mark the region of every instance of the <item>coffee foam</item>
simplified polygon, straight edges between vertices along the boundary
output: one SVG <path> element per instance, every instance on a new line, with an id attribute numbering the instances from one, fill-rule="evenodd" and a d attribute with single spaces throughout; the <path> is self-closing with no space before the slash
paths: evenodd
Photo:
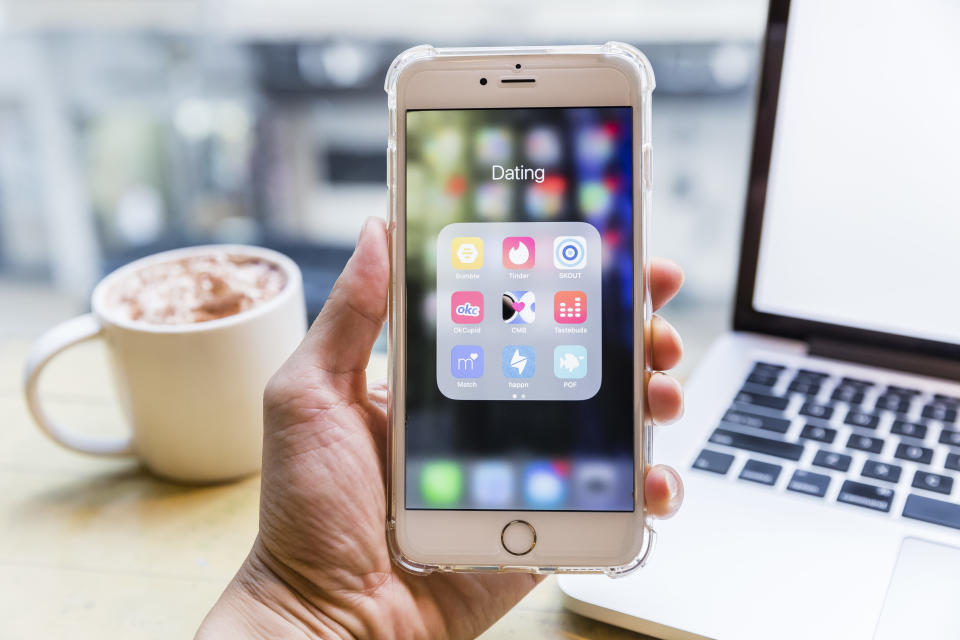
<path id="1" fill-rule="evenodd" d="M 107 297 L 107 307 L 129 320 L 157 324 L 173 325 L 203 322 L 238 314 L 276 297 L 286 285 L 286 274 L 277 264 L 261 258 L 224 252 L 214 252 L 149 265 L 125 275 L 113 286 Z"/>

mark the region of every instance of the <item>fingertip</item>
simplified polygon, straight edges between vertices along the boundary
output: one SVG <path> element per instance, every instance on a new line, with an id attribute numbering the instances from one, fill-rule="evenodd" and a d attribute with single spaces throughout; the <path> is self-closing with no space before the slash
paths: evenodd
<path id="1" fill-rule="evenodd" d="M 684 488 L 682 480 L 678 473 L 670 467 L 662 465 L 657 465 L 650 468 L 645 479 L 644 487 L 646 508 L 648 512 L 658 518 L 664 519 L 672 517 L 679 509 L 682 504 L 684 496 Z"/>
<path id="2" fill-rule="evenodd" d="M 654 372 L 647 383 L 647 404 L 654 422 L 661 425 L 667 424 L 675 421 L 683 415 L 683 392 L 682 387 L 678 381 L 670 375 L 660 372 Z"/>
<path id="3" fill-rule="evenodd" d="M 657 370 L 668 370 L 674 368 L 681 361 L 683 353 L 683 345 L 681 336 L 671 324 L 659 316 L 653 316 L 652 322 L 653 328 L 652 334 L 653 368 Z"/>
<path id="4" fill-rule="evenodd" d="M 650 282 L 652 302 L 655 310 L 660 308 L 676 295 L 685 281 L 685 274 L 680 265 L 670 259 L 657 257 L 650 260 Z"/>

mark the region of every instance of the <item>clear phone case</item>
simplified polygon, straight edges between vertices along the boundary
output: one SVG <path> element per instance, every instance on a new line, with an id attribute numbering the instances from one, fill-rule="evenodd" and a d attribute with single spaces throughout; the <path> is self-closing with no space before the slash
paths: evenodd
<path id="1" fill-rule="evenodd" d="M 387 153 L 387 180 L 389 192 L 389 227 L 393 239 L 400 210 L 398 179 L 397 137 L 401 129 L 397 92 L 399 79 L 404 70 L 412 64 L 429 59 L 486 56 L 546 55 L 551 54 L 569 55 L 610 56 L 630 63 L 641 93 L 641 144 L 636 161 L 641 179 L 640 210 L 637 214 L 642 229 L 646 229 L 651 207 L 651 95 L 655 85 L 653 70 L 646 56 L 634 46 L 618 42 L 609 42 L 602 45 L 584 45 L 537 47 L 494 47 L 438 48 L 428 45 L 415 46 L 399 54 L 388 69 L 385 80 L 385 90 L 388 96 L 389 130 Z M 395 304 L 397 283 L 394 279 L 391 287 L 388 338 L 390 347 L 388 419 L 391 429 L 388 445 L 387 489 L 389 502 L 386 531 L 391 554 L 397 565 L 412 573 L 424 575 L 436 572 L 504 572 L 604 574 L 610 577 L 625 576 L 644 566 L 653 551 L 656 535 L 648 515 L 644 516 L 644 543 L 637 557 L 624 565 L 587 567 L 577 566 L 535 566 L 507 563 L 495 565 L 424 564 L 404 556 L 397 542 L 397 510 L 401 507 L 395 473 L 401 466 L 402 433 L 392 428 L 394 417 L 394 383 L 404 366 L 394 350 L 399 305 Z M 646 244 L 646 233 L 642 233 L 640 252 L 643 263 L 642 278 L 637 279 L 638 292 L 644 301 L 641 327 L 647 328 L 651 314 Z M 636 467 L 636 479 L 638 488 L 650 459 L 649 427 L 642 423 L 640 440 L 643 453 Z M 647 338 L 643 336 L 643 377 L 649 377 L 650 368 Z M 402 255 L 391 239 L 392 256 Z"/>

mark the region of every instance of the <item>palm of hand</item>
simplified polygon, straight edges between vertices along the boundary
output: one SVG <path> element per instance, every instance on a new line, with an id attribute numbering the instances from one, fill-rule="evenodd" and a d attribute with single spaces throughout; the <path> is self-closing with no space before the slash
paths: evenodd
<path id="1" fill-rule="evenodd" d="M 260 530 L 254 549 L 237 578 L 249 593 L 264 589 L 260 582 L 279 579 L 297 605 L 279 614 L 299 628 L 363 637 L 387 634 L 408 637 L 474 637 L 514 605 L 540 578 L 527 574 L 433 574 L 424 578 L 406 573 L 393 564 L 385 537 L 386 508 L 385 471 L 387 445 L 386 388 L 381 384 L 367 388 L 364 370 L 385 318 L 389 269 L 385 230 L 381 222 L 367 223 L 355 252 L 321 314 L 299 348 L 269 383 L 264 396 L 265 430 Z M 674 471 L 654 466 L 644 482 L 648 512 L 668 516 L 678 507 L 683 493 Z M 666 375 L 656 374 L 647 385 L 648 404 L 655 420 L 673 419 L 681 412 L 680 387 Z M 662 369 L 673 367 L 680 354 L 679 339 L 666 323 L 653 322 L 654 367 Z M 682 278 L 677 270 L 660 289 L 660 305 L 675 293 Z"/>

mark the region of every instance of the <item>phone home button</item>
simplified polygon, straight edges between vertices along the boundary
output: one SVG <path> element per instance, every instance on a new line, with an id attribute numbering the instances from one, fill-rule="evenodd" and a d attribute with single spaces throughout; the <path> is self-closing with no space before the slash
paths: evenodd
<path id="1" fill-rule="evenodd" d="M 504 549 L 512 555 L 519 556 L 525 555 L 533 549 L 537 541 L 536 532 L 532 525 L 525 521 L 521 520 L 513 520 L 505 525 L 501 533 L 501 542 Z"/>

